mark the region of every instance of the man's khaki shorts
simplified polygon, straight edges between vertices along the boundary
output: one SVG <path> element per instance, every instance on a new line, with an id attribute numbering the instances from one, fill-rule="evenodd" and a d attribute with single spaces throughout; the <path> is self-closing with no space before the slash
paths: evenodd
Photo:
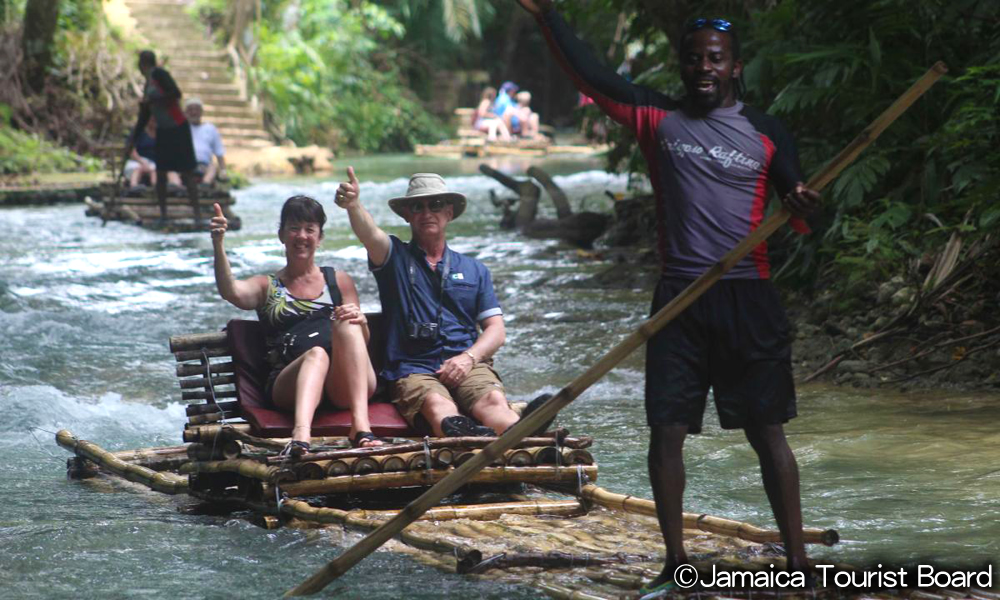
<path id="1" fill-rule="evenodd" d="M 403 417 L 412 425 L 419 414 L 428 393 L 436 393 L 455 402 L 462 414 L 471 415 L 472 406 L 490 391 L 504 392 L 502 381 L 494 369 L 488 363 L 477 363 L 458 386 L 450 389 L 440 382 L 436 375 L 422 373 L 409 375 L 393 382 L 391 386 L 391 397 Z"/>

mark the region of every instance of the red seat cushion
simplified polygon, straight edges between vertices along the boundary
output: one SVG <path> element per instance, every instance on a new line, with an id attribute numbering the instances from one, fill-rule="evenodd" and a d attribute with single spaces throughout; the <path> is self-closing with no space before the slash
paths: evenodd
<path id="1" fill-rule="evenodd" d="M 233 319 L 227 325 L 228 337 L 235 370 L 237 397 L 243 416 L 250 423 L 254 435 L 261 437 L 291 437 L 293 414 L 277 410 L 265 401 L 264 388 L 269 369 L 266 359 L 263 329 L 258 321 Z M 369 416 L 373 433 L 378 436 L 412 436 L 417 435 L 399 413 L 394 405 L 389 403 L 371 403 L 369 407 Z M 345 410 L 325 410 L 321 408 L 314 416 L 312 431 L 313 436 L 349 436 L 351 424 L 350 413 Z"/>

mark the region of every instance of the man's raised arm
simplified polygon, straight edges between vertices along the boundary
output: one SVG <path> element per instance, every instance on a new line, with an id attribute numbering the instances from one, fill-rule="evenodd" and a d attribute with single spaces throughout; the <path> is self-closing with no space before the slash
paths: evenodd
<path id="1" fill-rule="evenodd" d="M 647 88 L 631 83 L 597 58 L 592 50 L 578 38 L 571 28 L 554 9 L 552 0 L 517 0 L 521 6 L 535 17 L 556 60 L 571 78 L 580 92 L 592 98 L 609 117 L 630 128 L 642 137 L 643 131 L 652 120 L 647 113 L 675 109 L 675 103 L 665 96 Z"/>
<path id="2" fill-rule="evenodd" d="M 335 200 L 336 204 L 347 211 L 352 229 L 366 249 L 371 263 L 377 267 L 382 266 L 388 257 L 391 245 L 388 235 L 375 224 L 371 214 L 360 204 L 360 185 L 352 167 L 347 168 L 348 181 L 340 184 L 336 193 Z"/>

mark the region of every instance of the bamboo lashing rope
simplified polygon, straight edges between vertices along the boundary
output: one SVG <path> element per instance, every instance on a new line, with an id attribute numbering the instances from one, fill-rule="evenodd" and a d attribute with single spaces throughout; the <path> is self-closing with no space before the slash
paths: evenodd
<path id="1" fill-rule="evenodd" d="M 287 592 L 286 597 L 317 593 L 398 533 L 422 514 L 463 485 L 469 479 L 498 456 L 554 417 L 562 409 L 644 343 L 698 298 L 729 270 L 785 223 L 792 214 L 783 206 L 669 303 L 606 354 L 594 365 L 567 385 L 530 415 L 513 426 L 498 439 L 406 507 L 399 514 L 323 567 L 308 579 Z M 938 62 L 919 79 L 808 182 L 806 187 L 819 191 L 831 181 L 944 74 L 948 69 L 943 62 Z"/>

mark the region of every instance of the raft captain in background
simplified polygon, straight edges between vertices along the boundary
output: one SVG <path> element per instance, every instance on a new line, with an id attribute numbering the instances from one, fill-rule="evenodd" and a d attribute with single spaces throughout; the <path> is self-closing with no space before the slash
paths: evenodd
<path id="1" fill-rule="evenodd" d="M 736 30 L 723 19 L 697 18 L 690 21 L 678 41 L 680 74 L 687 94 L 679 101 L 630 82 L 599 62 L 554 9 L 552 0 L 518 0 L 536 19 L 552 51 L 582 93 L 590 97 L 609 117 L 633 131 L 645 158 L 655 194 L 662 273 L 654 295 L 652 314 L 658 311 L 734 247 L 762 222 L 772 186 L 776 188 L 786 207 L 798 218 L 813 212 L 820 195 L 804 186 L 794 141 L 778 120 L 738 100 L 743 67 Z M 651 434 L 648 467 L 666 552 L 664 570 L 640 592 L 651 596 L 671 592 L 675 569 L 689 562 L 682 540 L 682 498 L 686 480 L 682 452 L 686 435 L 700 433 L 708 391 L 711 387 L 723 429 L 742 429 L 759 459 L 765 490 L 784 541 L 789 571 L 807 571 L 809 567 L 803 540 L 798 467 L 783 430 L 783 423 L 796 416 L 788 321 L 772 283 L 766 247 L 763 243 L 647 343 L 645 405 Z M 809 230 L 799 218 L 791 220 L 800 233 Z"/>
<path id="2" fill-rule="evenodd" d="M 195 170 L 197 166 L 190 125 L 180 106 L 181 91 L 168 71 L 156 65 L 156 54 L 150 50 L 143 50 L 139 55 L 138 66 L 146 80 L 137 123 L 131 135 L 136 136 L 142 131 L 150 117 L 156 121 L 155 151 L 156 161 L 156 191 L 162 222 L 167 220 L 167 172 L 178 172 L 187 188 L 189 200 L 192 206 L 196 225 L 202 224 Z"/>

